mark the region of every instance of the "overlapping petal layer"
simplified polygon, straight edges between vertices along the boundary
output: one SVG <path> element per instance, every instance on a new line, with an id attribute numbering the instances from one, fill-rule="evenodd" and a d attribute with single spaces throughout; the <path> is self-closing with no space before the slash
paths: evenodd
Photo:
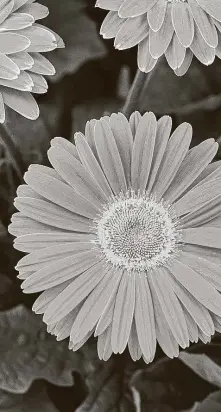
<path id="1" fill-rule="evenodd" d="M 31 93 L 46 93 L 48 86 L 44 76 L 47 75 L 53 75 L 55 72 L 55 67 L 40 53 L 53 50 L 59 47 L 63 47 L 63 42 L 58 35 L 40 24 L 34 22 L 48 16 L 48 8 L 32 0 L 2 0 L 0 6 L 0 123 L 4 123 L 5 119 L 5 104 L 25 117 L 33 120 L 37 118 L 39 114 L 39 110 L 36 102 Z"/>
<path id="2" fill-rule="evenodd" d="M 24 293 L 42 292 L 32 307 L 35 312 L 42 315 L 50 333 L 56 334 L 58 341 L 69 336 L 71 349 L 76 350 L 93 334 L 98 337 L 98 353 L 100 358 L 106 360 L 114 353 L 122 353 L 127 345 L 134 361 L 142 357 L 148 363 L 154 359 L 157 341 L 168 357 L 179 356 L 179 347 L 186 348 L 190 342 L 209 341 L 215 330 L 220 330 L 221 304 L 221 240 L 221 162 L 210 163 L 217 152 L 218 146 L 214 139 L 209 139 L 189 150 L 193 130 L 189 124 L 183 123 L 171 134 L 171 117 L 165 116 L 157 121 L 154 113 L 146 113 L 142 116 L 136 111 L 129 120 L 121 113 L 88 122 L 86 126 L 85 135 L 77 132 L 74 145 L 62 138 L 53 138 L 48 156 L 53 168 L 37 165 L 30 166 L 24 177 L 26 183 L 18 188 L 15 206 L 20 211 L 13 215 L 8 231 L 16 237 L 14 247 L 28 254 L 17 263 L 18 277 L 23 280 L 22 286 Z"/>
<path id="3" fill-rule="evenodd" d="M 109 0 L 97 0 L 96 6 L 109 11 L 102 24 L 100 32 L 104 38 L 115 38 L 114 44 L 116 48 L 122 50 L 138 45 L 138 66 L 141 71 L 147 72 L 151 71 L 160 57 L 164 54 L 168 63 L 177 75 L 183 75 L 188 70 L 194 54 L 200 62 L 206 65 L 212 64 L 216 56 L 221 57 L 221 4 L 219 0 Z"/>

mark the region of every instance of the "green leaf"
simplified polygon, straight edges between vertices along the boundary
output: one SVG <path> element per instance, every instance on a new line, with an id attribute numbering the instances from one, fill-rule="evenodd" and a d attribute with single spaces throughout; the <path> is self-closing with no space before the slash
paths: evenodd
<path id="1" fill-rule="evenodd" d="M 4 312 L 0 312 L 0 363 L 1 367 L 0 380 L 0 388 L 13 393 L 22 393 L 26 392 L 34 380 L 42 378 L 56 385 L 65 386 L 73 386 L 72 370 L 80 371 L 81 360 L 78 352 L 73 353 L 68 349 L 66 341 L 58 343 L 54 337 L 48 334 L 42 321 L 40 316 L 36 315 L 21 305 Z"/>
<path id="2" fill-rule="evenodd" d="M 50 400 L 43 385 L 39 383 L 33 385 L 31 389 L 26 393 L 21 395 L 9 393 L 4 391 L 0 390 L 0 412 L 59 412 L 57 408 L 53 404 Z"/>
<path id="3" fill-rule="evenodd" d="M 55 50 L 48 55 L 48 57 L 56 69 L 56 75 L 50 78 L 52 81 L 56 80 L 56 81 L 65 75 L 73 73 L 88 60 L 99 58 L 105 55 L 105 47 L 99 35 L 94 22 L 89 19 L 85 12 L 85 2 L 82 0 L 66 0 L 65 3 L 60 0 L 41 0 L 41 3 L 45 5 L 49 8 L 49 16 L 41 22 L 60 35 L 65 43 L 65 48 Z"/>
<path id="4" fill-rule="evenodd" d="M 218 365 L 211 359 L 206 355 L 204 354 L 192 354 L 185 352 L 181 352 L 179 356 L 179 357 L 185 365 L 192 369 L 195 373 L 203 379 L 220 388 L 221 388 L 221 367 Z"/>

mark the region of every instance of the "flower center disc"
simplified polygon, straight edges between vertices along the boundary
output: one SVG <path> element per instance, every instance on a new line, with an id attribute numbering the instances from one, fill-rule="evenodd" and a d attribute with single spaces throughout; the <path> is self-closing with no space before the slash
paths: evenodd
<path id="1" fill-rule="evenodd" d="M 175 249 L 177 236 L 176 225 L 171 216 L 169 209 L 164 206 L 162 202 L 157 202 L 152 199 L 145 196 L 134 196 L 133 197 L 117 199 L 104 211 L 102 216 L 97 225 L 97 233 L 98 241 L 108 261 L 113 263 L 115 266 L 124 267 L 130 270 L 136 270 L 141 271 L 153 268 L 164 263 Z"/>

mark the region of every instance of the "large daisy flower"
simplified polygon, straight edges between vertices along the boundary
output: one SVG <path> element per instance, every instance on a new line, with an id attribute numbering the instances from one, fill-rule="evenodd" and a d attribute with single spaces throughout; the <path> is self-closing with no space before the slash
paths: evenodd
<path id="1" fill-rule="evenodd" d="M 202 64 L 208 65 L 213 63 L 216 55 L 221 58 L 221 0 L 97 0 L 96 6 L 105 9 L 109 11 L 101 27 L 101 33 L 104 38 L 115 38 L 115 47 L 120 50 L 130 48 L 138 44 L 138 65 L 141 71 L 148 72 L 152 70 L 160 56 L 165 55 L 170 67 L 174 70 L 177 75 L 182 75 L 188 70 L 194 54 Z"/>
<path id="2" fill-rule="evenodd" d="M 45 93 L 48 87 L 44 75 L 53 75 L 55 72 L 53 65 L 40 53 L 49 51 L 64 45 L 60 37 L 50 30 L 39 24 L 34 23 L 36 20 L 44 18 L 48 15 L 48 9 L 34 0 L 1 0 L 0 5 L 0 123 L 4 123 L 5 119 L 5 104 L 25 117 L 33 120 L 37 118 L 39 114 L 39 110 L 36 102 L 30 92 L 37 93 Z"/>
<path id="3" fill-rule="evenodd" d="M 84 135 L 80 133 L 75 133 L 75 145 L 59 137 L 52 139 L 48 155 L 52 168 L 39 165 L 31 165 L 24 176 L 25 184 L 18 188 L 15 206 L 20 211 L 13 215 L 9 231 L 16 236 L 15 248 L 28 254 L 19 261 L 16 268 L 19 272 L 18 278 L 23 279 L 22 288 L 25 293 L 42 292 L 33 305 L 33 310 L 39 314 L 44 314 L 43 319 L 49 330 L 59 340 L 70 337 L 70 349 L 76 350 L 93 334 L 98 337 L 98 353 L 100 358 L 106 360 L 114 353 L 122 353 L 128 345 L 131 356 L 135 361 L 142 356 L 147 363 L 153 361 L 157 340 L 168 357 L 178 356 L 179 347 L 186 348 L 190 342 L 209 341 L 215 330 L 221 330 L 221 265 L 220 251 L 221 245 L 221 162 L 210 163 L 217 151 L 218 145 L 212 138 L 189 150 L 193 130 L 189 124 L 183 123 L 171 135 L 171 117 L 165 116 L 158 121 L 152 112 L 142 115 L 136 112 L 131 115 L 129 122 L 122 113 L 114 114 L 87 123 Z"/>

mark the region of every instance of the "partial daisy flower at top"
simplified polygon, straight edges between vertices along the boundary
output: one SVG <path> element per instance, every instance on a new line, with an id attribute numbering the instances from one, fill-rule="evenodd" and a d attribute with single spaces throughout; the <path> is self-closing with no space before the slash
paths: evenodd
<path id="1" fill-rule="evenodd" d="M 65 47 L 62 39 L 55 33 L 49 29 L 34 22 L 48 16 L 48 8 L 32 0 L 1 0 L 0 5 L 0 123 L 4 123 L 5 119 L 5 105 L 8 106 L 25 117 L 32 120 L 36 119 L 39 115 L 39 109 L 37 104 L 31 93 L 45 93 L 48 87 L 46 79 L 42 76 L 55 74 L 55 69 L 51 63 L 40 53 L 50 51 L 60 47 Z"/>
<path id="2" fill-rule="evenodd" d="M 171 118 L 167 115 L 158 120 L 152 112 L 142 115 L 135 111 L 128 120 L 120 113 L 89 121 L 86 126 L 85 134 L 75 133 L 75 145 L 60 137 L 53 138 L 47 155 L 53 168 L 32 164 L 24 176 L 25 184 L 19 186 L 15 206 L 20 211 L 13 215 L 9 230 L 15 237 L 15 249 L 28 253 L 16 265 L 24 293 L 42 292 L 33 305 L 33 310 L 39 314 L 44 314 L 43 319 L 48 326 L 48 330 L 60 340 L 70 337 L 70 349 L 77 350 L 93 334 L 98 337 L 98 356 L 106 361 L 112 353 L 122 353 L 127 345 L 134 361 L 142 357 L 147 364 L 154 359 L 157 341 L 165 353 L 170 357 L 179 356 L 179 347 L 184 348 L 191 342 L 208 342 L 216 330 L 221 331 L 221 193 L 221 161 L 210 164 L 219 146 L 212 138 L 191 149 L 192 127 L 187 123 L 183 123 L 171 134 Z"/>
<path id="3" fill-rule="evenodd" d="M 203 65 L 209 65 L 213 63 L 216 55 L 221 58 L 221 0 L 97 0 L 96 6 L 110 11 L 109 12 L 103 22 L 100 32 L 104 38 L 115 38 L 115 47 L 120 50 L 126 49 L 138 45 L 138 66 L 141 71 L 150 72 L 154 67 L 160 57 L 164 54 L 168 63 L 177 75 L 182 75 L 186 73 L 192 60 L 194 54 Z"/>

